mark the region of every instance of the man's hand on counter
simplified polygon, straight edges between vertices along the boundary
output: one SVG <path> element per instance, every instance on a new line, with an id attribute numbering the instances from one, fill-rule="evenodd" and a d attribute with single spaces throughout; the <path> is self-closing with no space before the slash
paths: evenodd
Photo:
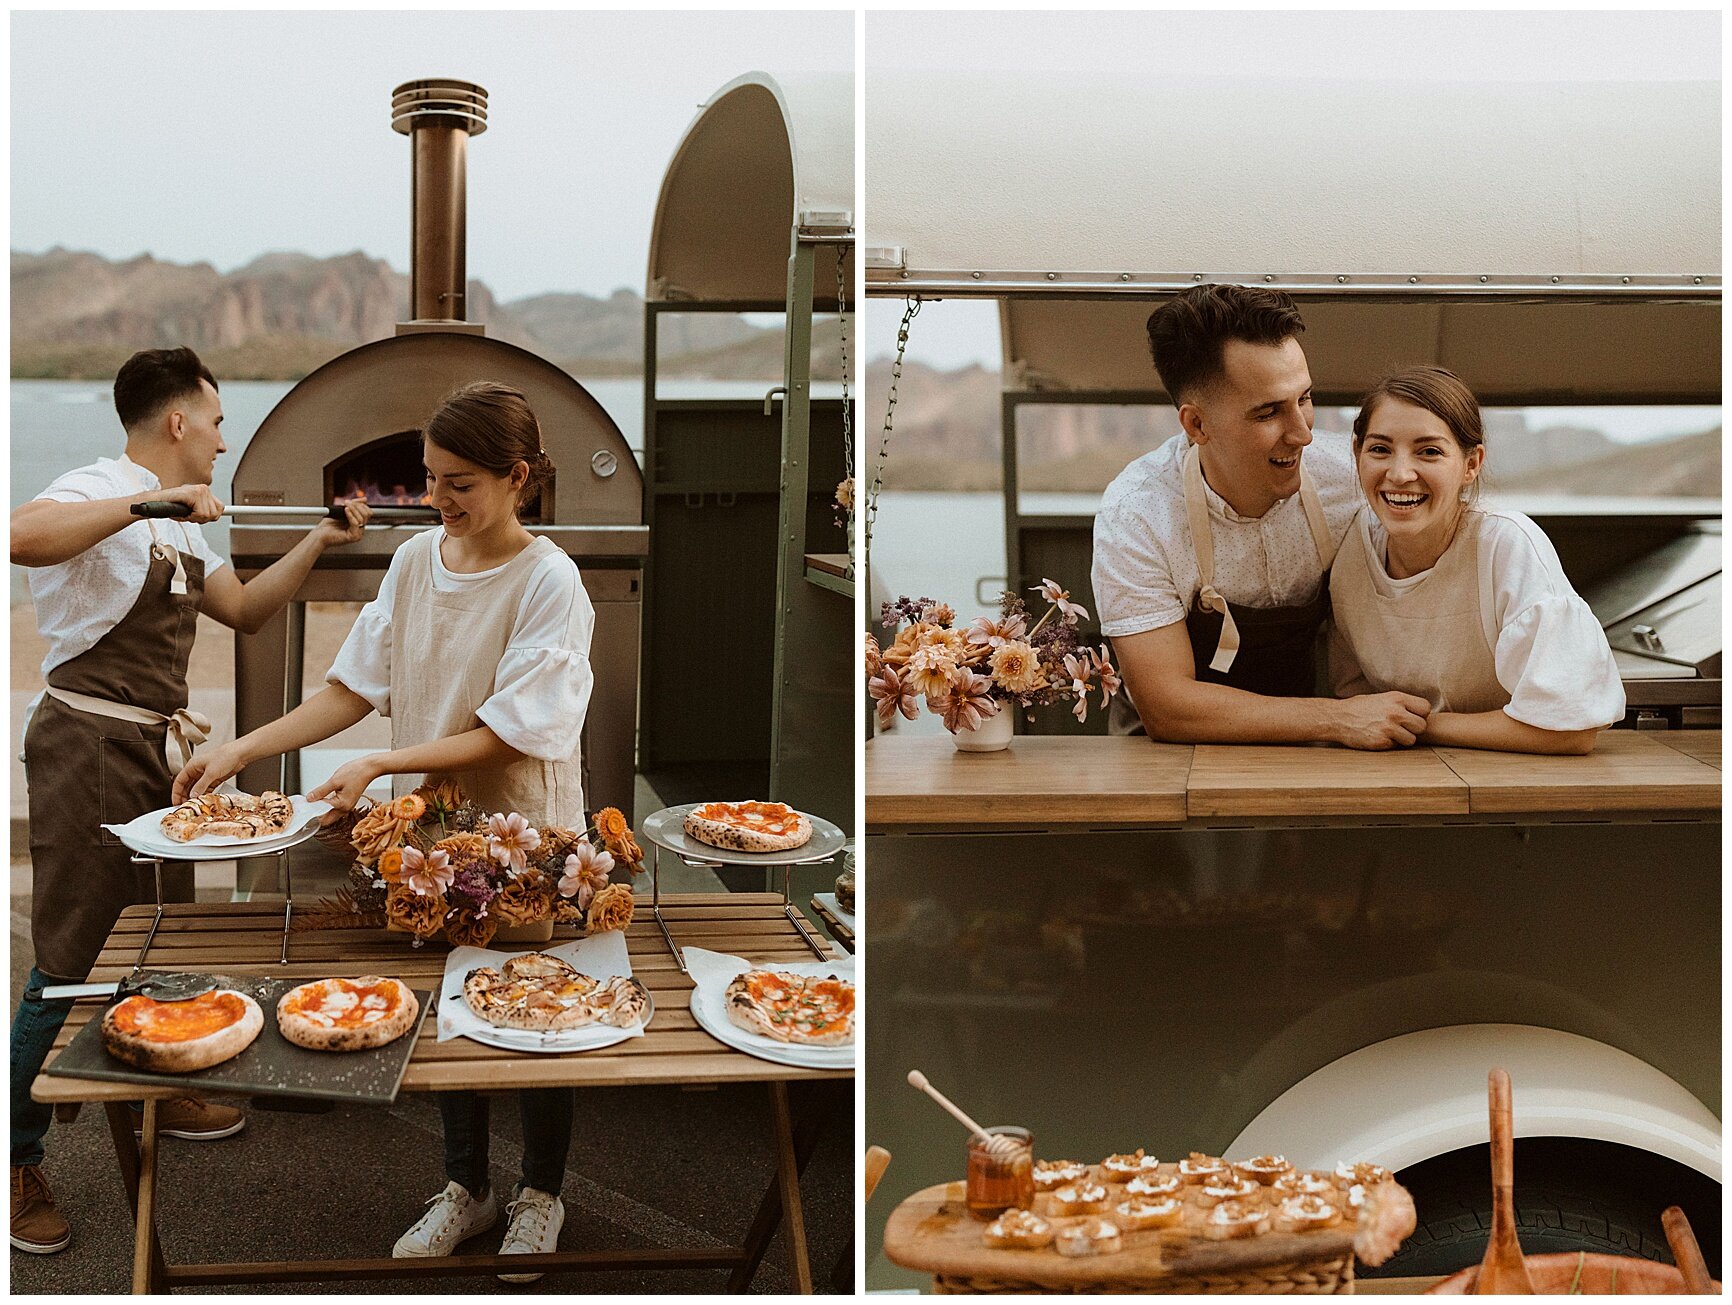
<path id="1" fill-rule="evenodd" d="M 1343 699 L 1333 704 L 1334 726 L 1331 740 L 1347 747 L 1363 750 L 1385 750 L 1413 745 L 1424 731 L 1431 708 L 1426 699 L 1402 692 L 1384 692 Z"/>

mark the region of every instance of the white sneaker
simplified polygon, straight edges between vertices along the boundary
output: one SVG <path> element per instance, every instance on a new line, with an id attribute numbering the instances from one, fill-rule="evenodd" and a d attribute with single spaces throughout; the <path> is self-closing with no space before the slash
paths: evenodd
<path id="1" fill-rule="evenodd" d="M 501 1254 L 540 1254 L 555 1252 L 565 1215 L 563 1204 L 557 1196 L 524 1186 L 508 1205 L 508 1227 L 500 1250 Z M 545 1275 L 540 1271 L 518 1274 L 499 1274 L 499 1280 L 510 1283 L 532 1283 Z"/>
<path id="2" fill-rule="evenodd" d="M 497 1222 L 498 1212 L 496 1193 L 492 1191 L 482 1200 L 477 1200 L 459 1183 L 452 1180 L 442 1192 L 427 1202 L 431 1209 L 395 1243 L 392 1254 L 396 1258 L 441 1256 L 451 1254 L 462 1241 L 492 1227 Z"/>

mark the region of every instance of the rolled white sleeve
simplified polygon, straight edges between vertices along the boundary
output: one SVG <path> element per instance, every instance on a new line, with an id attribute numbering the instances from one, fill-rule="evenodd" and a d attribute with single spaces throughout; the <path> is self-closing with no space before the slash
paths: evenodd
<path id="1" fill-rule="evenodd" d="M 1532 522 L 1512 514 L 1493 516 L 1497 529 L 1489 548 L 1481 548 L 1481 566 L 1492 568 L 1481 584 L 1495 590 L 1494 609 L 1499 620 L 1493 656 L 1498 682 L 1512 698 L 1504 711 L 1514 719 L 1541 729 L 1568 731 L 1601 728 L 1616 722 L 1625 712 L 1625 697 L 1615 660 L 1597 618 L 1569 584 L 1551 542 Z"/>
<path id="2" fill-rule="evenodd" d="M 595 624 L 594 611 L 575 565 L 562 554 L 539 565 L 526 590 L 512 636 L 496 675 L 492 693 L 477 710 L 477 717 L 508 745 L 538 760 L 557 761 L 573 755 L 584 723 L 594 681 L 589 652 Z"/>
<path id="3" fill-rule="evenodd" d="M 1512 697 L 1504 712 L 1515 719 L 1544 730 L 1567 731 L 1603 728 L 1621 719 L 1625 711 L 1625 695 L 1611 650 L 1595 617 L 1579 596 L 1549 597 L 1527 607 L 1501 629 L 1494 655 L 1499 682 Z"/>
<path id="4" fill-rule="evenodd" d="M 1091 580 L 1103 634 L 1112 637 L 1128 636 L 1166 627 L 1185 619 L 1186 608 L 1176 586 L 1165 550 L 1149 524 L 1115 507 L 1101 511 L 1095 519 Z"/>

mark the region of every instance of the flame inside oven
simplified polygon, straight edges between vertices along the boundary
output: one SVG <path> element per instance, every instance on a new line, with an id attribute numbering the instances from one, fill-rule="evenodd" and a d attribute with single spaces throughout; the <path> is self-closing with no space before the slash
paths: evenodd
<path id="1" fill-rule="evenodd" d="M 419 495 L 415 494 L 400 483 L 387 488 L 373 481 L 362 482 L 351 477 L 345 486 L 337 491 L 333 500 L 334 504 L 360 499 L 373 506 L 430 506 L 430 495 L 423 490 Z"/>

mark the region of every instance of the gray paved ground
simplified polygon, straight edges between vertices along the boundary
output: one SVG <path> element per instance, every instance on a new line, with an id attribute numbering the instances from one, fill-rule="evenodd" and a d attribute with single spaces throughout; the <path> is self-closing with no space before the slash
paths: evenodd
<path id="1" fill-rule="evenodd" d="M 162 1142 L 160 1229 L 169 1262 L 378 1256 L 421 1215 L 424 1201 L 442 1188 L 440 1119 L 431 1096 L 405 1093 L 392 1108 L 342 1108 L 318 1116 L 251 1111 L 245 1132 L 219 1143 Z M 599 1089 L 579 1093 L 579 1117 L 562 1196 L 568 1211 L 561 1250 L 723 1245 L 739 1239 L 773 1173 L 767 1091 L 753 1085 L 692 1092 L 675 1088 Z M 71 1247 L 53 1257 L 12 1253 L 10 1282 L 13 1293 L 125 1292 L 129 1285 L 133 1233 L 103 1112 L 87 1107 L 74 1122 L 51 1129 L 45 1173 L 75 1231 Z M 851 1084 L 820 1085 L 807 1105 L 835 1112 L 802 1183 L 812 1263 L 819 1290 L 851 1290 L 851 1266 L 833 1278 L 833 1269 L 852 1252 L 854 1169 Z M 287 1292 L 717 1292 L 725 1287 L 725 1271 L 572 1273 L 517 1287 L 486 1277 L 394 1283 L 290 1283 L 272 1290 Z M 15 853 L 12 866 L 11 987 L 14 1010 L 30 965 L 28 864 Z M 493 1181 L 502 1192 L 519 1178 L 520 1135 L 513 1105 L 504 1097 L 494 1100 L 491 1154 Z M 756 1293 L 791 1290 L 783 1234 L 778 1234 L 751 1286 Z M 233 871 L 206 873 L 200 898 L 228 900 Z M 503 1226 L 465 1246 L 476 1254 L 496 1250 Z M 824 884 L 795 884 L 799 902 Z M 693 880 L 685 889 L 715 888 L 714 881 Z M 654 807 L 640 794 L 639 817 Z"/>

